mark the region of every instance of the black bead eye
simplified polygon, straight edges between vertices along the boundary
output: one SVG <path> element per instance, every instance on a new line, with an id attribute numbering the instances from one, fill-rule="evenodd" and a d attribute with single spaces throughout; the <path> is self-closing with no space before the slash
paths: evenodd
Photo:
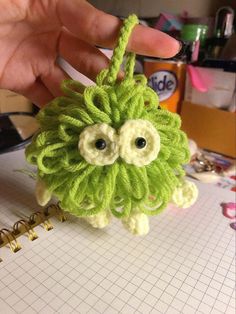
<path id="1" fill-rule="evenodd" d="M 146 142 L 145 138 L 141 137 L 138 137 L 137 139 L 136 137 L 135 144 L 138 149 L 141 149 L 145 147 L 146 146 Z"/>
<path id="2" fill-rule="evenodd" d="M 104 150 L 105 149 L 107 145 L 105 140 L 103 139 L 97 139 L 95 143 L 95 147 L 99 150 Z"/>

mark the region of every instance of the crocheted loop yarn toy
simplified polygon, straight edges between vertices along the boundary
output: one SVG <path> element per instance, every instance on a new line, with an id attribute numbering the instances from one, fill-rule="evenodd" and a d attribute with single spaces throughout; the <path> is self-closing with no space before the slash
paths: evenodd
<path id="1" fill-rule="evenodd" d="M 38 166 L 36 190 L 36 197 L 40 205 L 45 205 L 54 194 L 58 199 L 62 209 L 87 220 L 93 227 L 102 228 L 108 224 L 112 215 L 122 220 L 124 226 L 133 234 L 143 235 L 149 232 L 149 225 L 148 216 L 158 214 L 166 207 L 169 202 L 174 202 L 180 207 L 188 207 L 196 200 L 197 190 L 194 184 L 184 180 L 184 172 L 182 165 L 189 161 L 189 153 L 186 135 L 180 129 L 181 122 L 178 115 L 158 107 L 158 98 L 155 92 L 148 86 L 144 75 L 133 75 L 135 60 L 135 53 L 125 53 L 126 46 L 133 27 L 139 22 L 135 15 L 131 15 L 123 23 L 118 41 L 111 60 L 109 69 L 102 70 L 97 77 L 96 86 L 85 87 L 79 82 L 72 80 L 63 81 L 62 88 L 65 96 L 56 98 L 42 109 L 37 116 L 40 126 L 40 130 L 34 137 L 32 142 L 26 149 L 26 155 L 28 162 Z M 124 77 L 121 81 L 116 79 L 125 55 Z"/>

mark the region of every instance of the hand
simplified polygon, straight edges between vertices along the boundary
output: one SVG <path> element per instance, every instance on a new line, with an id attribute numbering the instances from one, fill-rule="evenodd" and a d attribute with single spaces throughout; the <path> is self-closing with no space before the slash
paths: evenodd
<path id="1" fill-rule="evenodd" d="M 108 67 L 109 61 L 94 45 L 109 48 L 114 47 L 122 22 L 117 18 L 98 10 L 83 0 L 0 0 L 0 88 L 13 90 L 27 97 L 33 102 L 41 106 L 60 94 L 60 82 L 69 76 L 59 67 L 56 61 L 58 56 L 62 57 L 76 69 L 93 80 L 102 68 Z M 133 31 L 127 49 L 140 54 L 159 57 L 171 57 L 178 53 L 180 46 L 178 41 L 159 31 L 138 24 Z"/>

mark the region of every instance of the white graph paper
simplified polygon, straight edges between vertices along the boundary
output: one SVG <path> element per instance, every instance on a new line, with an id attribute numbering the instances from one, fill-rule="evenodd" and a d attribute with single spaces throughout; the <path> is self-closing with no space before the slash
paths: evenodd
<path id="1" fill-rule="evenodd" d="M 72 217 L 63 223 L 52 218 L 54 229 L 46 233 L 41 226 L 36 228 L 39 238 L 31 243 L 26 237 L 19 238 L 23 248 L 14 254 L 7 248 L 0 248 L 0 255 L 4 261 L 0 263 L 0 313 L 8 313 L 110 313 L 171 313 L 205 313 L 235 313 L 235 231 L 229 227 L 230 220 L 222 216 L 221 202 L 234 201 L 235 195 L 231 192 L 208 185 L 199 184 L 200 195 L 197 203 L 189 209 L 179 209 L 170 206 L 163 214 L 151 218 L 151 231 L 146 237 L 134 237 L 121 227 L 121 223 L 114 218 L 110 226 L 103 230 L 94 229 L 82 220 Z M 20 173 L 13 175 L 12 169 L 25 167 L 22 151 L 0 156 L 1 181 L 8 180 L 1 195 L 0 212 L 0 227 L 12 225 L 15 221 L 37 209 L 33 196 L 33 181 Z"/>

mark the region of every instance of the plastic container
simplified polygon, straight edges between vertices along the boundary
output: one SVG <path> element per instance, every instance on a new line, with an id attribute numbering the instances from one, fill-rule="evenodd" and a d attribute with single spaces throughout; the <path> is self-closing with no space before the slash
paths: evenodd
<path id="1" fill-rule="evenodd" d="M 165 108 L 172 112 L 180 112 L 180 105 L 183 98 L 185 82 L 186 64 L 181 61 L 169 61 L 156 59 L 146 58 L 144 61 L 144 73 L 148 79 L 148 83 L 151 88 L 156 91 L 159 97 L 161 107 Z"/>
<path id="2" fill-rule="evenodd" d="M 187 41 L 194 42 L 199 40 L 201 44 L 201 46 L 204 46 L 207 37 L 208 27 L 207 25 L 195 24 L 185 24 L 182 29 L 181 32 L 181 39 L 185 41 Z"/>

